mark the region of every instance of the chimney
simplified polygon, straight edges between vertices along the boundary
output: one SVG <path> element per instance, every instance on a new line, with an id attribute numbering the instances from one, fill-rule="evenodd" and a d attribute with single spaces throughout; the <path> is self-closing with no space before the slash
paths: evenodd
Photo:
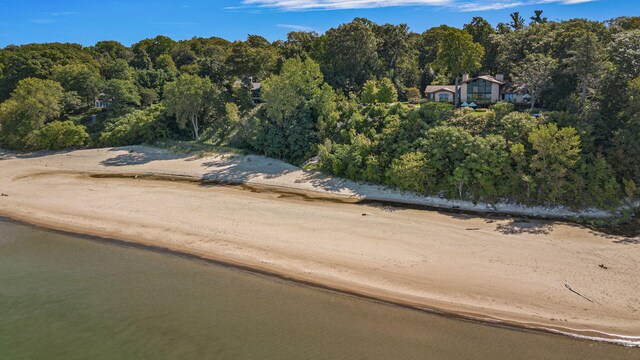
<path id="1" fill-rule="evenodd" d="M 504 81 L 504 74 L 496 74 L 495 79 L 496 77 L 496 80 L 500 81 Z"/>
<path id="2" fill-rule="evenodd" d="M 462 81 L 464 82 L 468 81 L 469 78 L 469 74 L 463 74 L 462 77 Z"/>

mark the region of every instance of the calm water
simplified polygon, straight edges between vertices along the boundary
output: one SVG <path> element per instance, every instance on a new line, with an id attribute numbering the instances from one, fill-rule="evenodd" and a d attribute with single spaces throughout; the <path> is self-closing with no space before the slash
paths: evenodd
<path id="1" fill-rule="evenodd" d="M 505 329 L 461 321 L 373 302 L 184 258 L 65 235 L 0 220 L 0 359 L 348 359 L 640 359 L 640 350 L 550 335 Z"/>

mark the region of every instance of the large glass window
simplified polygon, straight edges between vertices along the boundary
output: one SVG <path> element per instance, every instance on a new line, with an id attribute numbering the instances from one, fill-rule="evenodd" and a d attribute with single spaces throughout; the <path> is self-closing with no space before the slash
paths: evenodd
<path id="1" fill-rule="evenodd" d="M 442 102 L 448 102 L 449 100 L 449 94 L 439 94 L 439 101 Z"/>
<path id="2" fill-rule="evenodd" d="M 467 102 L 476 102 L 491 101 L 492 83 L 485 80 L 479 79 L 471 82 L 467 85 Z"/>
<path id="3" fill-rule="evenodd" d="M 517 96 L 517 94 L 513 93 L 508 93 L 503 95 L 503 100 L 511 102 L 516 102 Z"/>

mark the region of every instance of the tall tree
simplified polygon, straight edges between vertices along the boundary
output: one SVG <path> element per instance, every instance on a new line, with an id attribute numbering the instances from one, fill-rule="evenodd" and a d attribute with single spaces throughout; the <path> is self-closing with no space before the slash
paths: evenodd
<path id="1" fill-rule="evenodd" d="M 496 27 L 496 31 L 498 34 L 505 35 L 511 33 L 512 31 L 511 26 L 503 22 L 500 22 Z"/>
<path id="2" fill-rule="evenodd" d="M 139 43 L 134 45 L 132 49 L 133 54 L 133 58 L 130 63 L 130 65 L 137 69 L 145 70 L 152 69 L 153 65 L 151 58 L 147 52 L 145 47 Z"/>
<path id="3" fill-rule="evenodd" d="M 623 177 L 633 180 L 640 185 L 640 142 L 637 137 L 640 133 L 640 76 L 629 83 L 627 91 L 629 95 L 624 113 L 626 121 L 614 135 L 613 143 L 614 143 L 612 158 L 612 163 L 617 164 L 619 172 Z"/>
<path id="4" fill-rule="evenodd" d="M 459 103 L 459 98 L 458 94 L 459 88 L 459 79 L 461 75 L 471 73 L 480 68 L 484 53 L 482 45 L 474 42 L 472 36 L 464 30 L 450 28 L 444 34 L 441 42 L 439 43 L 437 56 L 434 62 L 437 68 L 444 69 L 455 77 L 455 84 L 454 103 L 457 107 Z"/>
<path id="5" fill-rule="evenodd" d="M 379 41 L 378 52 L 381 62 L 381 69 L 384 73 L 383 76 L 390 78 L 398 92 L 404 93 L 404 86 L 401 85 L 403 75 L 407 76 L 407 72 L 416 74 L 417 70 L 417 54 L 413 46 L 413 41 L 409 28 L 406 24 L 394 25 L 386 24 L 381 26 L 376 26 L 374 30 Z"/>
<path id="6" fill-rule="evenodd" d="M 98 70 L 85 64 L 72 64 L 63 66 L 59 65 L 54 67 L 52 73 L 52 78 L 63 86 L 66 91 L 74 91 L 81 97 L 85 105 L 89 105 L 92 104 L 100 89 L 102 81 Z"/>
<path id="7" fill-rule="evenodd" d="M 315 150 L 320 138 L 319 133 L 323 130 L 328 131 L 325 125 L 335 123 L 336 112 L 335 103 L 335 95 L 330 86 L 324 83 L 322 73 L 318 64 L 310 59 L 302 60 L 294 58 L 284 62 L 281 73 L 273 76 L 264 81 L 263 86 L 264 111 L 266 116 L 264 122 L 260 124 L 255 137 L 254 146 L 269 156 L 279 157 L 297 163 L 304 162 Z"/>
<path id="8" fill-rule="evenodd" d="M 210 79 L 187 74 L 181 76 L 176 81 L 166 84 L 164 92 L 164 103 L 169 114 L 175 115 L 178 125 L 182 128 L 186 127 L 187 122 L 191 123 L 192 128 L 195 139 L 199 141 L 200 135 L 200 129 L 203 124 L 212 117 L 215 103 L 219 102 L 219 98 L 221 90 L 212 83 Z"/>
<path id="9" fill-rule="evenodd" d="M 154 63 L 159 56 L 163 54 L 170 54 L 172 50 L 176 45 L 177 43 L 170 38 L 165 36 L 160 35 L 153 38 L 145 39 L 133 45 L 134 50 L 137 49 L 143 50 L 143 52 L 149 56 L 151 62 Z"/>
<path id="10" fill-rule="evenodd" d="M 512 78 L 517 86 L 530 92 L 531 100 L 531 109 L 535 107 L 536 101 L 539 95 L 550 87 L 552 82 L 552 76 L 557 67 L 556 61 L 552 58 L 544 55 L 534 54 L 529 54 L 524 60 L 515 70 Z"/>
<path id="11" fill-rule="evenodd" d="M 139 91 L 133 81 L 113 79 L 107 82 L 104 89 L 104 92 L 108 98 L 112 101 L 112 107 L 109 109 L 119 115 L 124 114 L 134 107 L 140 106 L 141 102 Z"/>
<path id="12" fill-rule="evenodd" d="M 530 17 L 530 18 L 534 24 L 544 24 L 548 22 L 548 18 L 546 17 L 542 17 L 543 10 L 534 10 L 534 16 Z"/>
<path id="13" fill-rule="evenodd" d="M 474 17 L 470 23 L 464 25 L 463 29 L 473 36 L 473 41 L 482 45 L 485 51 L 485 56 L 483 62 L 483 70 L 490 71 L 495 68 L 495 54 L 496 52 L 495 45 L 492 39 L 496 32 L 492 25 L 482 17 Z"/>
<path id="14" fill-rule="evenodd" d="M 576 165 L 580 155 L 580 139 L 575 129 L 570 127 L 563 128 L 559 129 L 555 123 L 540 126 L 531 132 L 528 139 L 535 153 L 531 162 L 531 167 L 534 172 L 538 184 L 539 195 L 541 200 L 549 204 L 557 204 L 560 197 L 566 190 L 567 175 L 570 169 Z"/>
<path id="15" fill-rule="evenodd" d="M 284 57 L 287 59 L 298 57 L 302 59 L 306 59 L 312 53 L 314 44 L 319 36 L 319 34 L 315 32 L 295 31 L 287 34 L 287 40 L 283 42 L 281 51 Z"/>
<path id="16" fill-rule="evenodd" d="M 43 127 L 47 121 L 54 120 L 60 116 L 63 108 L 64 91 L 60 84 L 51 80 L 43 80 L 35 78 L 28 78 L 20 81 L 8 100 L 0 104 L 0 145 L 12 148 L 20 148 L 24 147 L 27 135 Z"/>
<path id="17" fill-rule="evenodd" d="M 640 75 L 640 29 L 627 31 L 614 35 L 613 41 L 609 46 L 609 50 L 611 54 L 611 61 L 619 70 L 620 75 L 621 75 L 628 80 L 634 79 Z"/>
<path id="18" fill-rule="evenodd" d="M 98 41 L 94 46 L 90 48 L 90 51 L 96 54 L 95 58 L 102 59 L 106 58 L 109 60 L 122 59 L 128 61 L 132 60 L 132 56 L 131 50 L 120 43 L 116 41 Z"/>
<path id="19" fill-rule="evenodd" d="M 573 74 L 577 75 L 581 83 L 581 109 L 584 110 L 588 90 L 598 79 L 602 74 L 604 67 L 605 54 L 602 45 L 596 36 L 591 33 L 587 33 L 577 38 L 571 47 L 567 61 L 569 69 Z"/>
<path id="20" fill-rule="evenodd" d="M 352 22 L 327 31 L 319 43 L 319 61 L 327 82 L 332 86 L 347 91 L 358 91 L 364 84 L 368 80 L 375 77 L 378 71 L 380 62 L 378 52 L 378 40 L 373 30 L 374 26 L 369 20 L 357 18 Z"/>
<path id="21" fill-rule="evenodd" d="M 163 70 L 173 75 L 176 75 L 178 70 L 171 56 L 167 54 L 161 54 L 156 60 L 155 65 L 155 69 L 159 70 Z"/>
<path id="22" fill-rule="evenodd" d="M 517 31 L 523 29 L 525 25 L 525 21 L 523 17 L 521 16 L 519 12 L 515 12 L 510 14 L 511 21 L 509 24 L 513 30 Z"/>
<path id="23" fill-rule="evenodd" d="M 236 41 L 231 46 L 231 52 L 227 58 L 227 65 L 232 75 L 241 79 L 245 79 L 252 77 L 256 82 L 265 79 L 275 71 L 278 60 L 278 56 L 277 49 L 264 38 L 256 35 L 249 35 L 246 42 Z"/>
<path id="24" fill-rule="evenodd" d="M 32 44 L 20 46 L 15 46 L 11 45 L 0 50 L 0 95 L 0 101 L 6 100 L 17 85 L 22 80 L 30 77 L 43 79 L 51 77 L 52 70 L 55 65 L 84 64 L 97 69 L 99 65 L 88 50 L 77 44 L 47 43 L 49 44 Z"/>
<path id="25" fill-rule="evenodd" d="M 135 70 L 128 64 L 126 60 L 122 59 L 114 59 L 116 60 L 110 61 L 101 68 L 101 73 L 103 77 L 107 80 L 117 79 L 122 80 L 132 80 L 135 74 Z"/>
<path id="26" fill-rule="evenodd" d="M 423 34 L 421 34 L 416 42 L 416 47 L 418 51 L 418 65 L 421 72 L 420 84 L 420 88 L 424 89 L 428 84 L 433 84 L 436 77 L 438 76 L 446 78 L 446 83 L 449 83 L 448 74 L 436 74 L 434 67 L 434 62 L 438 53 L 439 45 L 442 41 L 444 34 L 454 28 L 444 25 L 443 25 L 426 30 Z"/>

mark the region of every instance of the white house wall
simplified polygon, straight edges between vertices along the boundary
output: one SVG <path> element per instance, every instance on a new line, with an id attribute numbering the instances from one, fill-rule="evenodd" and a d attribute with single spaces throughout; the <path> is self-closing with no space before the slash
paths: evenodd
<path id="1" fill-rule="evenodd" d="M 491 101 L 492 103 L 496 103 L 499 101 L 500 97 L 500 85 L 496 83 L 492 83 L 491 90 L 492 90 L 491 95 Z"/>

